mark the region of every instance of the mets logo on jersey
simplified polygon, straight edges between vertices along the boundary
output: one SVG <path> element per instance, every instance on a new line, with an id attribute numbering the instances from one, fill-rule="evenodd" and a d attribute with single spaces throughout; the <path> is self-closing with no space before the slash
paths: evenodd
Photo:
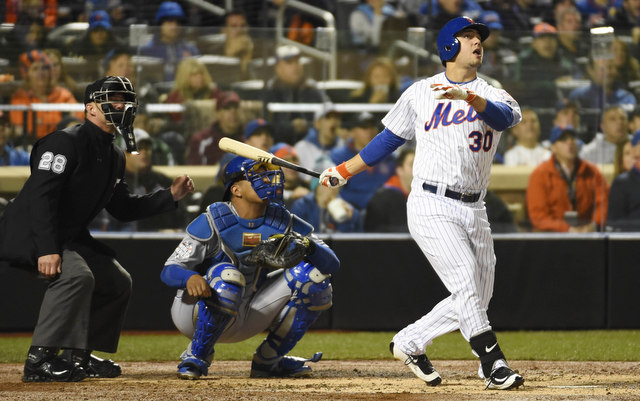
<path id="1" fill-rule="evenodd" d="M 247 232 L 243 233 L 242 244 L 245 247 L 254 247 L 258 245 L 261 241 L 261 233 L 245 233 Z"/>
<path id="2" fill-rule="evenodd" d="M 480 118 L 477 112 L 469 105 L 468 110 L 460 109 L 456 110 L 452 113 L 451 111 L 453 102 L 447 102 L 445 103 L 441 102 L 436 107 L 429 121 L 424 126 L 425 131 L 428 131 L 432 129 L 437 129 L 440 124 L 445 127 L 454 124 L 460 124 L 464 122 L 472 122 Z"/>

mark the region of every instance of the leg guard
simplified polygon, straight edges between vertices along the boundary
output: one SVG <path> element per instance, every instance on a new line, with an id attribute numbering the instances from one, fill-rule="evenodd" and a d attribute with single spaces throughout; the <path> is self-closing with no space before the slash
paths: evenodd
<path id="1" fill-rule="evenodd" d="M 489 330 L 473 337 L 470 340 L 470 344 L 475 355 L 479 357 L 484 378 L 489 378 L 491 374 L 495 362 L 499 360 L 506 360 L 506 359 L 498 344 L 494 331 Z"/>
<path id="2" fill-rule="evenodd" d="M 203 300 L 199 300 L 198 305 L 198 315 L 195 332 L 191 342 L 186 351 L 184 351 L 181 357 L 182 361 L 178 367 L 178 376 L 181 378 L 192 379 L 196 379 L 202 375 L 206 376 L 214 353 L 214 345 L 232 318 L 231 315 L 223 313 L 213 313 Z"/>
<path id="3" fill-rule="evenodd" d="M 278 366 L 283 357 L 290 351 L 303 336 L 311 325 L 318 317 L 321 311 L 329 308 L 332 304 L 332 290 L 328 275 L 321 274 L 312 264 L 302 263 L 285 271 L 285 278 L 292 291 L 291 298 L 269 330 L 269 334 L 255 352 L 253 362 L 261 367 L 268 366 Z M 311 362 L 317 358 L 310 358 Z"/>
<path id="4" fill-rule="evenodd" d="M 236 316 L 241 303 L 245 283 L 243 275 L 232 265 L 225 263 L 221 263 L 210 267 L 205 277 L 213 291 L 212 297 L 197 302 L 197 319 L 195 332 L 189 347 L 182 355 L 183 362 L 178 366 L 178 377 L 188 379 L 196 379 L 202 375 L 207 375 L 214 351 L 213 347 L 232 318 Z"/>

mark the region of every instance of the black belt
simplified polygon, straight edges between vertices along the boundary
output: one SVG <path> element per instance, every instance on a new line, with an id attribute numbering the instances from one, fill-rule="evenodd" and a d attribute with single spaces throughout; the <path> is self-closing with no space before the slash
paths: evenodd
<path id="1" fill-rule="evenodd" d="M 444 196 L 452 199 L 459 200 L 463 202 L 470 203 L 476 202 L 480 199 L 481 193 L 474 193 L 476 194 L 469 193 L 462 193 L 446 189 Z M 423 189 L 432 193 L 437 194 L 437 190 L 438 190 L 437 186 L 432 185 L 425 183 L 422 184 Z"/>

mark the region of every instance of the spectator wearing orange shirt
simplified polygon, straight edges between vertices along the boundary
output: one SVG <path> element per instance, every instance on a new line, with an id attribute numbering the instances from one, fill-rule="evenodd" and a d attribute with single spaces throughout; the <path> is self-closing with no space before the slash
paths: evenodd
<path id="1" fill-rule="evenodd" d="M 555 126 L 552 131 L 550 137 L 552 155 L 550 159 L 542 163 L 531 173 L 526 193 L 527 208 L 533 231 L 578 232 L 588 232 L 595 231 L 604 224 L 606 220 L 609 186 L 597 166 L 578 157 L 578 148 L 575 131 L 572 126 L 561 127 Z"/>
<path id="2" fill-rule="evenodd" d="M 15 91 L 11 97 L 11 105 L 30 105 L 34 103 L 67 103 L 74 104 L 78 102 L 69 90 L 61 86 L 52 84 L 50 60 L 46 54 L 38 50 L 33 50 L 20 55 L 19 60 L 21 72 L 24 82 L 23 86 Z M 63 119 L 63 111 L 37 111 L 35 120 L 36 124 L 34 132 L 32 111 L 27 111 L 27 132 L 33 137 L 40 138 L 55 130 L 57 125 Z M 10 120 L 18 135 L 22 134 L 25 114 L 21 111 L 11 111 Z M 82 112 L 72 113 L 80 120 L 85 120 Z"/>

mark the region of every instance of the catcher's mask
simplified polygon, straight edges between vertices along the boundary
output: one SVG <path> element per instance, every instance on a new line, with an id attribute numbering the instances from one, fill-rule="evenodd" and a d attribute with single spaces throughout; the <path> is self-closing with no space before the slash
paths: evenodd
<path id="1" fill-rule="evenodd" d="M 460 43 L 456 36 L 461 30 L 469 28 L 477 30 L 479 32 L 482 43 L 490 35 L 490 31 L 488 27 L 481 23 L 477 23 L 468 17 L 462 16 L 450 20 L 440 31 L 437 38 L 437 46 L 440 58 L 443 66 L 446 66 L 446 62 L 454 58 L 460 50 Z"/>
<path id="2" fill-rule="evenodd" d="M 107 76 L 89 85 L 85 94 L 85 103 L 94 102 L 100 107 L 105 116 L 107 125 L 112 125 L 122 135 L 126 145 L 127 152 L 134 153 L 138 151 L 133 132 L 133 124 L 138 106 L 136 93 L 131 82 L 126 77 L 120 76 Z M 116 108 L 113 104 L 124 104 L 123 108 Z"/>
<path id="3" fill-rule="evenodd" d="M 262 162 L 255 161 L 241 156 L 237 156 L 226 164 L 224 172 L 223 181 L 226 189 L 223 197 L 223 201 L 227 201 L 231 199 L 230 192 L 231 186 L 236 182 L 240 180 L 245 179 L 250 182 L 257 195 L 263 200 L 271 200 L 279 202 L 283 201 L 283 194 L 285 178 L 280 168 L 274 165 Z"/>

